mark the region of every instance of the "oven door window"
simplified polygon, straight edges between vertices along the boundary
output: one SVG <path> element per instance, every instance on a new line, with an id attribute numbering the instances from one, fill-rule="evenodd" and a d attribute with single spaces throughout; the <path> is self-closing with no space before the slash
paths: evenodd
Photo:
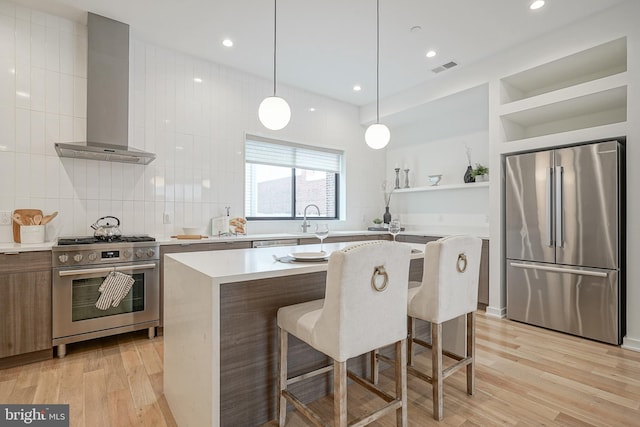
<path id="1" fill-rule="evenodd" d="M 105 310 L 98 309 L 96 304 L 101 295 L 99 289 L 106 277 L 107 276 L 75 279 L 72 280 L 72 322 L 102 317 L 144 311 L 145 307 L 145 297 L 144 274 L 139 273 L 130 275 L 134 278 L 134 282 L 130 290 L 116 307 L 110 307 Z"/>

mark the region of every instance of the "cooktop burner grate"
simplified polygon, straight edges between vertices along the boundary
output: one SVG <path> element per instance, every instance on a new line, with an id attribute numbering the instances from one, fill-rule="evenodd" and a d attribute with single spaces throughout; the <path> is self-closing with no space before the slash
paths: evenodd
<path id="1" fill-rule="evenodd" d="M 131 236 L 120 236 L 109 239 L 105 238 L 98 238 L 90 236 L 79 237 L 59 238 L 57 242 L 58 246 L 71 245 L 96 244 L 105 243 L 117 243 L 122 242 L 126 243 L 145 242 L 151 242 L 155 241 L 155 238 L 145 235 L 133 235 Z"/>

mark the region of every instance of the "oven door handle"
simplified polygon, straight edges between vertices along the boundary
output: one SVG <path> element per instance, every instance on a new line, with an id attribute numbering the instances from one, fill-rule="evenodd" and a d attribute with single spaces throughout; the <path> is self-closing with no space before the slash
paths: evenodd
<path id="1" fill-rule="evenodd" d="M 59 276 L 61 277 L 83 275 L 87 274 L 104 273 L 108 273 L 114 271 L 120 271 L 150 269 L 155 269 L 157 264 L 139 264 L 141 265 L 124 266 L 112 267 L 98 268 L 75 270 L 59 271 Z"/>

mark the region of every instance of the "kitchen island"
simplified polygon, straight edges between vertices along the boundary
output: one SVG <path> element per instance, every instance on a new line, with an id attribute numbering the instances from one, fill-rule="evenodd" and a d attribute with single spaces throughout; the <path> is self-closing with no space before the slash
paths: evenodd
<path id="1" fill-rule="evenodd" d="M 279 307 L 324 297 L 327 262 L 289 263 L 275 261 L 274 256 L 281 257 L 293 252 L 319 251 L 320 245 L 311 245 L 172 254 L 165 258 L 164 341 L 164 393 L 177 423 L 182 427 L 231 425 L 236 426 L 259 425 L 275 417 L 276 405 L 277 356 L 276 312 Z M 292 376 L 305 368 L 325 366 L 327 358 L 293 338 L 290 343 L 289 368 Z M 331 376 L 325 375 L 297 385 L 296 394 L 307 401 L 331 393 Z M 410 280 L 419 280 L 422 275 L 423 244 L 409 244 L 419 252 L 412 254 Z M 358 242 L 325 243 L 324 249 L 330 253 Z M 359 371 L 366 369 L 365 358 L 350 360 L 350 368 Z"/>

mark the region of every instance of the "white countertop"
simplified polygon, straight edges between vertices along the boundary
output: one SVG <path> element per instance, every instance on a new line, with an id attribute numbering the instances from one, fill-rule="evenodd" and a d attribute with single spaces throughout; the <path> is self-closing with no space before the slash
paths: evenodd
<path id="1" fill-rule="evenodd" d="M 172 245 L 176 244 L 185 245 L 204 243 L 243 242 L 259 241 L 264 240 L 278 240 L 312 238 L 316 238 L 313 233 L 269 233 L 219 237 L 215 236 L 211 236 L 201 239 L 179 239 L 167 237 L 155 237 L 160 245 Z M 459 234 L 467 234 L 476 236 L 485 239 L 489 239 L 489 232 L 488 227 L 484 227 L 444 226 L 441 225 L 437 226 L 421 226 L 415 229 L 409 229 L 399 234 L 402 235 L 425 236 L 432 236 L 441 237 Z M 54 241 L 37 244 L 23 244 L 11 242 L 0 242 L 0 253 L 39 251 L 48 251 L 57 243 Z M 329 236 L 378 235 L 386 235 L 387 233 L 383 231 L 353 230 L 330 231 Z"/>
<path id="2" fill-rule="evenodd" d="M 273 256 L 282 257 L 294 252 L 320 252 L 320 243 L 311 245 L 285 246 L 263 248 L 194 252 L 171 254 L 166 256 L 199 272 L 213 279 L 217 283 L 226 283 L 317 272 L 327 270 L 327 262 L 284 262 L 276 261 Z M 324 250 L 328 253 L 363 242 L 342 242 L 340 243 L 324 243 Z M 420 258 L 424 256 L 422 252 L 425 245 L 404 243 L 421 252 L 412 253 L 412 258 Z"/>
<path id="3" fill-rule="evenodd" d="M 32 244 L 24 244 L 11 242 L 1 243 L 0 241 L 0 253 L 26 252 L 37 251 L 50 251 L 51 249 L 57 242 L 53 241 L 52 242 L 48 242 Z"/>
<path id="4" fill-rule="evenodd" d="M 162 245 L 173 244 L 192 244 L 203 243 L 255 241 L 268 240 L 280 240 L 310 238 L 317 238 L 313 233 L 301 233 L 270 233 L 254 234 L 231 236 L 210 236 L 200 239 L 181 239 L 166 237 L 157 237 L 157 241 Z M 386 235 L 387 233 L 383 231 L 353 230 L 346 230 L 344 231 L 330 231 L 329 237 L 342 236 L 365 235 Z"/>

